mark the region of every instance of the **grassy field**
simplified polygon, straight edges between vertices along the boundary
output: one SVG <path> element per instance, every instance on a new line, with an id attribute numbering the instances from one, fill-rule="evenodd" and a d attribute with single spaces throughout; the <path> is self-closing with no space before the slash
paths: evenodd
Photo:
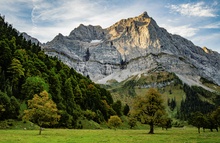
<path id="1" fill-rule="evenodd" d="M 173 128 L 167 131 L 160 128 L 155 128 L 155 134 L 151 135 L 147 134 L 148 130 L 119 130 L 121 129 L 115 130 L 106 129 L 100 130 L 81 130 L 59 129 L 45 129 L 42 133 L 42 135 L 38 135 L 38 130 L 0 130 L 0 142 L 3 143 L 47 143 L 49 142 L 56 143 L 60 142 L 65 143 L 135 143 L 147 143 L 145 142 L 154 143 L 220 143 L 220 133 L 216 132 L 217 131 L 212 132 L 208 131 L 198 134 L 196 128 L 186 127 L 185 129 L 179 128 Z"/>

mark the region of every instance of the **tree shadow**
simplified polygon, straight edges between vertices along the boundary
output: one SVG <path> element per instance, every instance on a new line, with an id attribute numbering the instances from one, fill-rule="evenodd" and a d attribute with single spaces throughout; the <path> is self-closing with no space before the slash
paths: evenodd
<path id="1" fill-rule="evenodd" d="M 150 136 L 153 135 L 151 136 L 156 135 L 168 135 L 168 133 L 164 132 L 154 132 L 154 134 L 150 134 L 147 132 L 143 133 L 139 133 L 139 134 L 148 135 L 146 136 Z"/>

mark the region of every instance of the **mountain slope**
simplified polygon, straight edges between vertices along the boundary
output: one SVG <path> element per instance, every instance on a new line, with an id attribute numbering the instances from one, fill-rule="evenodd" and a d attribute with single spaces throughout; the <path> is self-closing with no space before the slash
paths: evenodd
<path id="1" fill-rule="evenodd" d="M 194 45 L 192 42 L 180 36 L 170 34 L 164 29 L 159 27 L 153 19 L 145 12 L 137 17 L 124 19 L 105 29 L 103 29 L 99 26 L 87 26 L 81 25 L 72 31 L 69 36 L 64 36 L 60 34 L 54 38 L 51 42 L 46 43 L 43 47 L 43 49 L 49 56 L 56 56 L 65 63 L 79 72 L 89 77 L 94 81 L 98 83 L 105 84 L 108 80 L 115 79 L 118 81 L 124 80 L 133 75 L 144 73 L 159 66 L 163 68 L 167 71 L 175 73 L 185 80 L 189 79 L 198 82 L 201 77 L 203 77 L 219 85 L 220 85 L 220 54 L 217 53 L 206 48 L 204 49 Z"/>

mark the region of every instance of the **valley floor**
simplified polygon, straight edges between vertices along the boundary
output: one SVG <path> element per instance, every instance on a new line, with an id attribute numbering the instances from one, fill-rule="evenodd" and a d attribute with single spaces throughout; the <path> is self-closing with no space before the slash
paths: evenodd
<path id="1" fill-rule="evenodd" d="M 3 143 L 46 143 L 50 142 L 55 143 L 61 142 L 66 143 L 120 143 L 147 143 L 145 142 L 154 143 L 216 143 L 220 141 L 220 132 L 211 132 L 207 130 L 206 132 L 202 132 L 198 135 L 197 128 L 191 127 L 186 127 L 184 128 L 173 128 L 166 131 L 159 128 L 155 128 L 155 134 L 151 135 L 147 134 L 148 130 L 123 130 L 119 129 L 115 130 L 106 129 L 98 130 L 85 130 L 63 129 L 46 129 L 42 131 L 42 135 L 38 135 L 38 130 L 0 130 L 0 142 Z"/>

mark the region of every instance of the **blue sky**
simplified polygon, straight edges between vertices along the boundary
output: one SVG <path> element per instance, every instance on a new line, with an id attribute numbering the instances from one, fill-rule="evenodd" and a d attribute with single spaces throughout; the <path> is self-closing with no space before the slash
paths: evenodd
<path id="1" fill-rule="evenodd" d="M 163 27 L 171 33 L 180 35 L 192 41 L 196 45 L 201 47 L 205 46 L 220 53 L 220 0 L 147 0 L 0 0 L 0 14 L 5 15 L 5 19 L 17 29 L 22 32 L 25 32 L 44 43 L 51 40 L 59 33 L 67 36 L 74 28 L 78 27 L 81 23 L 85 25 L 99 25 L 106 28 L 120 20 L 140 15 L 145 11 L 148 12 L 149 16 L 156 20 L 157 24 L 161 27 Z"/>

